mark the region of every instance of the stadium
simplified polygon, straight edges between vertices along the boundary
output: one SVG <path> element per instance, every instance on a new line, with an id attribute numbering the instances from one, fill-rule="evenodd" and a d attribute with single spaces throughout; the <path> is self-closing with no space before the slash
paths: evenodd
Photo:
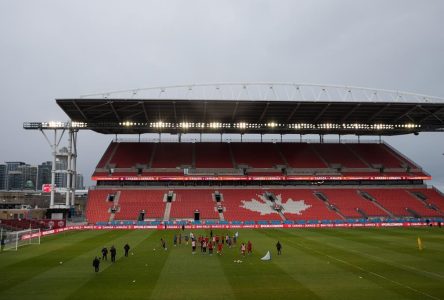
<path id="1" fill-rule="evenodd" d="M 59 141 L 65 131 L 69 138 L 68 186 L 65 197 L 57 199 L 53 185 L 47 216 L 68 220 L 59 227 L 16 236 L 15 251 L 4 251 L 0 265 L 10 276 L 0 281 L 1 299 L 21 295 L 20 299 L 33 298 L 60 299 L 71 298 L 196 299 L 206 297 L 217 299 L 349 299 L 378 297 L 384 299 L 444 299 L 443 250 L 444 193 L 426 183 L 433 178 L 420 165 L 383 140 L 385 136 L 408 135 L 412 142 L 419 133 L 444 131 L 444 99 L 411 93 L 357 87 L 285 83 L 222 83 L 163 87 L 112 92 L 55 101 L 69 118 L 69 122 L 24 122 L 24 129 L 41 131 L 50 143 L 55 161 Z M 82 224 L 69 223 L 70 211 L 73 205 L 77 154 L 77 133 L 86 130 L 112 136 L 113 140 L 107 145 L 90 178 L 97 184 L 89 189 Z M 196 237 L 236 237 L 238 242 L 224 246 L 223 255 L 192 254 L 191 247 L 184 238 L 192 232 Z M 90 263 L 103 247 L 114 245 L 120 250 L 115 264 L 102 260 L 100 273 L 94 274 Z M 244 256 L 239 249 L 247 240 L 253 243 L 253 254 Z M 31 243 L 38 236 L 40 245 L 17 248 L 18 238 Z M 125 243 L 131 244 L 131 255 L 123 258 L 121 249 Z M 283 255 L 277 255 L 275 244 L 282 243 Z M 167 241 L 165 249 L 159 244 L 160 239 Z M 270 253 L 268 262 L 260 259 Z M 52 141 L 45 132 L 55 134 Z"/>

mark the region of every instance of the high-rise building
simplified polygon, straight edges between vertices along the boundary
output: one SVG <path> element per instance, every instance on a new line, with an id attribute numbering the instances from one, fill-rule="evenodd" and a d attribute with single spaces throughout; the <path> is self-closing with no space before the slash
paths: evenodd
<path id="1" fill-rule="evenodd" d="M 0 164 L 0 190 L 6 190 L 7 188 L 7 165 L 5 164 Z"/>
<path id="2" fill-rule="evenodd" d="M 8 173 L 10 171 L 16 171 L 18 167 L 26 164 L 25 162 L 21 162 L 18 161 L 14 162 L 6 162 L 7 168 Z"/>
<path id="3" fill-rule="evenodd" d="M 19 166 L 16 171 L 20 171 L 22 175 L 22 185 L 21 189 L 36 190 L 37 188 L 37 178 L 38 168 L 35 166 L 31 166 L 27 164 L 25 165 Z"/>
<path id="4" fill-rule="evenodd" d="M 22 182 L 21 172 L 17 170 L 19 166 L 22 166 L 26 164 L 23 162 L 17 161 L 13 161 L 15 162 L 6 162 L 7 171 L 6 182 L 6 189 L 9 190 L 21 190 Z"/>
<path id="5" fill-rule="evenodd" d="M 14 171 L 8 171 L 7 180 L 7 185 L 8 183 L 7 189 L 10 190 L 22 190 L 23 183 L 22 179 L 23 179 L 21 171 L 16 170 Z"/>
<path id="6" fill-rule="evenodd" d="M 41 190 L 43 184 L 51 184 L 52 166 L 52 161 L 46 161 L 37 166 L 32 166 L 23 162 L 7 162 L 3 164 L 0 164 L 0 190 Z M 56 158 L 56 170 L 61 172 L 55 172 L 55 182 L 56 188 L 67 188 L 67 175 L 66 171 L 67 167 L 67 155 L 65 156 L 67 152 L 67 148 L 61 148 L 60 153 L 61 155 Z M 84 189 L 84 179 L 82 174 L 77 173 L 76 176 L 75 189 Z"/>
<path id="7" fill-rule="evenodd" d="M 56 170 L 59 171 L 66 170 L 68 166 L 68 161 L 67 157 L 68 149 L 64 147 L 59 150 L 59 152 L 60 156 L 57 157 L 56 162 Z M 67 186 L 67 173 L 60 172 L 56 172 L 55 177 L 55 184 L 57 188 L 66 188 Z"/>
<path id="8" fill-rule="evenodd" d="M 48 162 L 44 162 L 38 166 L 38 174 L 37 179 L 38 177 L 37 184 L 37 190 L 41 190 L 43 184 L 50 184 L 51 182 L 52 162 L 50 161 L 46 161 Z"/>
<path id="9" fill-rule="evenodd" d="M 81 190 L 85 189 L 84 184 L 84 180 L 83 175 L 78 173 L 77 175 L 76 173 L 76 184 L 75 189 L 77 190 Z"/>
<path id="10" fill-rule="evenodd" d="M 37 166 L 31 166 L 27 164 L 19 164 L 14 166 L 8 171 L 7 176 L 7 183 L 8 181 L 7 190 L 19 190 L 28 189 L 35 190 L 37 181 Z"/>

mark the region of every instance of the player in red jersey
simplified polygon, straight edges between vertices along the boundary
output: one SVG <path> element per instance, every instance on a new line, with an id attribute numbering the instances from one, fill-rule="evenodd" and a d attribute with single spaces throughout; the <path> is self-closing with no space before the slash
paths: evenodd
<path id="1" fill-rule="evenodd" d="M 217 246 L 217 254 L 222 255 L 223 244 L 221 243 L 220 242 Z"/>
<path id="2" fill-rule="evenodd" d="M 208 244 L 209 253 L 210 257 L 213 253 L 213 243 L 211 240 Z"/>
<path id="3" fill-rule="evenodd" d="M 247 252 L 249 256 L 252 252 L 252 245 L 251 241 L 248 241 L 247 246 Z"/>

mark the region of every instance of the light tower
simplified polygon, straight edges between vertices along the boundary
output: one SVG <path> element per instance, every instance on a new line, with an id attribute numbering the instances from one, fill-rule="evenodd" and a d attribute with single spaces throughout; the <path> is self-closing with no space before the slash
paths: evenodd
<path id="1" fill-rule="evenodd" d="M 22 127 L 27 130 L 39 130 L 43 135 L 50 147 L 52 152 L 51 190 L 50 203 L 50 208 L 59 209 L 67 209 L 74 206 L 76 179 L 77 172 L 76 168 L 77 154 L 77 136 L 79 124 L 74 122 L 59 122 L 52 121 L 48 122 L 25 122 Z M 55 196 L 56 186 L 55 182 L 57 173 L 66 174 L 66 188 L 60 190 L 65 193 L 65 203 L 55 203 Z M 61 152 L 59 147 L 65 132 L 67 132 L 68 140 L 68 151 Z M 58 159 L 66 159 L 67 163 L 65 169 L 58 170 L 56 165 Z"/>

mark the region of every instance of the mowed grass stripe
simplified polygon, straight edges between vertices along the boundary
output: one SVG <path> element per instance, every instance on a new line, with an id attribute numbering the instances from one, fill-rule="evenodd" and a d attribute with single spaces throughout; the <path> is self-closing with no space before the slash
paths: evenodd
<path id="1" fill-rule="evenodd" d="M 344 232 L 345 234 L 356 235 L 356 240 L 360 239 L 366 242 L 370 241 L 376 243 L 380 242 L 381 247 L 387 247 L 388 250 L 392 250 L 398 253 L 407 254 L 415 253 L 418 248 L 417 243 L 417 238 L 420 237 L 424 247 L 428 248 L 428 255 L 434 255 L 432 259 L 436 261 L 444 262 L 442 255 L 444 240 L 444 230 L 437 228 L 429 228 L 411 227 L 409 228 L 395 228 L 391 229 L 387 228 L 373 228 L 351 229 L 352 230 L 344 229 L 339 229 L 335 232 L 339 233 Z M 399 247 L 400 244 L 405 245 L 405 247 Z M 325 232 L 329 232 L 328 228 Z"/>
<path id="2" fill-rule="evenodd" d="M 97 274 L 92 274 L 92 266 L 91 269 L 91 279 L 86 283 L 78 288 L 68 299 L 148 299 L 155 286 L 169 253 L 159 249 L 160 244 L 159 240 L 162 235 L 162 231 L 149 231 L 141 230 L 139 231 L 133 231 L 134 235 L 134 239 L 122 240 L 122 244 L 119 250 L 118 257 L 119 258 L 115 264 L 107 263 L 100 265 L 107 265 L 106 269 Z M 123 253 L 123 246 L 126 241 L 132 247 L 128 258 L 122 257 Z M 156 251 L 152 250 L 156 247 Z"/>
<path id="3" fill-rule="evenodd" d="M 433 278 L 415 270 L 406 270 L 402 265 L 419 266 L 428 271 L 432 271 L 442 266 L 440 262 L 433 264 L 433 258 L 428 251 L 444 252 L 444 244 L 440 244 L 441 231 L 429 228 L 389 228 L 323 229 L 273 229 L 239 230 L 239 243 L 232 249 L 224 248 L 224 256 L 191 255 L 191 245 L 174 248 L 172 242 L 173 230 L 151 231 L 140 230 L 128 231 L 90 231 L 66 233 L 45 239 L 42 245 L 22 247 L 19 251 L 0 254 L 0 261 L 5 267 L 0 268 L 0 282 L 11 276 L 20 283 L 0 288 L 0 299 L 150 299 L 205 299 L 209 298 L 224 299 L 269 299 L 274 297 L 282 299 L 444 299 L 443 282 L 440 277 Z M 118 250 L 118 260 L 115 264 L 101 262 L 101 273 L 95 274 L 91 264 L 93 256 L 100 254 L 100 248 L 114 244 Z M 240 242 L 253 241 L 253 255 L 243 258 L 240 253 Z M 427 249 L 414 256 L 417 246 L 411 243 L 420 232 Z M 123 258 L 123 246 L 127 242 L 132 246 L 130 258 Z M 275 246 L 278 239 L 283 245 L 283 256 L 276 256 Z M 160 237 L 166 237 L 169 251 L 160 251 Z M 272 261 L 264 262 L 259 260 L 270 249 L 273 254 Z M 216 230 L 213 234 L 224 235 L 228 232 L 232 236 L 236 230 Z M 239 259 L 244 262 L 239 264 L 232 261 Z M 412 254 L 405 254 L 411 248 Z M 402 250 L 397 255 L 396 248 Z M 202 232 L 195 230 L 196 235 Z M 4 262 L 9 258 L 12 262 Z M 204 234 L 209 235 L 209 229 Z M 64 263 L 59 265 L 61 259 Z"/>
<path id="4" fill-rule="evenodd" d="M 2 292 L 1 298 L 5 297 L 10 299 L 17 295 L 22 299 L 64 299 L 74 290 L 93 277 L 92 258 L 99 254 L 100 250 L 104 245 L 108 245 L 116 243 L 116 247 L 119 239 L 126 240 L 127 235 L 132 233 L 129 231 L 119 231 L 117 232 L 102 232 L 98 236 L 87 239 L 78 244 L 74 244 L 61 252 L 53 253 L 52 258 L 45 258 L 44 262 L 48 263 L 52 267 L 20 282 L 14 286 Z M 84 234 L 91 235 L 90 231 Z M 64 264 L 58 264 L 61 260 Z"/>
<path id="5" fill-rule="evenodd" d="M 393 227 L 371 228 L 353 228 L 353 230 L 361 231 L 364 233 L 370 231 L 377 232 L 377 235 L 372 235 L 373 238 L 384 238 L 384 236 L 390 236 L 395 239 L 410 238 L 414 233 L 418 236 L 427 236 L 428 240 L 432 242 L 440 243 L 444 242 L 444 228 L 435 227 L 419 226 L 417 227 Z"/>
<path id="6" fill-rule="evenodd" d="M 356 274 L 379 285 L 384 289 L 397 293 L 401 298 L 414 299 L 441 299 L 442 295 L 442 288 L 440 283 L 435 280 L 419 276 L 415 273 L 406 271 L 372 259 L 353 252 L 329 245 L 322 240 L 322 238 L 314 239 L 312 231 L 316 230 L 311 229 L 302 231 L 298 230 L 279 230 L 286 236 L 285 241 L 289 244 L 315 254 L 330 258 L 331 262 L 343 269 Z M 343 239 L 342 245 L 346 248 L 348 241 Z M 333 236 L 335 231 L 330 231 Z"/>
<path id="7" fill-rule="evenodd" d="M 364 280 L 359 272 L 351 272 L 331 262 L 330 258 L 322 256 L 287 242 L 288 236 L 276 230 L 272 231 L 257 230 L 257 232 L 271 239 L 273 244 L 269 246 L 272 251 L 272 261 L 280 268 L 309 289 L 319 297 L 323 299 L 364 299 L 374 300 L 375 295 L 383 295 L 385 299 L 400 299 L 399 295 L 383 289 L 372 281 Z M 276 253 L 275 245 L 278 239 L 283 245 L 283 254 L 279 256 Z M 263 237 L 258 240 L 264 240 Z"/>
<path id="8" fill-rule="evenodd" d="M 269 249 L 270 251 L 278 238 L 274 236 L 266 238 L 261 234 L 253 230 L 239 230 L 239 240 L 235 248 L 229 249 L 225 246 L 223 256 L 218 257 L 224 272 L 225 276 L 230 284 L 236 299 L 320 299 L 316 294 L 294 278 L 285 272 L 277 265 L 273 261 L 261 261 L 260 259 Z M 249 239 L 253 244 L 253 254 L 250 256 L 242 257 L 240 253 L 240 246 L 241 242 L 247 242 Z M 239 264 L 234 262 L 236 260 L 242 260 L 243 262 Z M 233 235 L 232 231 L 229 235 Z"/>
<path id="9" fill-rule="evenodd" d="M 62 262 L 66 263 L 75 258 L 81 253 L 90 251 L 92 247 L 98 247 L 111 239 L 114 234 L 110 232 L 92 231 L 83 231 L 75 234 L 51 240 L 45 241 L 40 245 L 32 245 L 21 248 L 16 252 L 7 253 L 8 256 L 2 254 L 2 259 L 6 258 L 9 256 L 15 256 L 15 259 L 20 258 L 22 253 L 33 252 L 40 255 L 29 256 L 25 255 L 26 258 L 18 261 L 1 269 L 2 278 L 0 281 L 0 297 L 3 297 L 4 291 L 33 278 L 38 275 L 54 268 L 59 269 L 64 267 L 58 263 Z M 42 255 L 40 249 L 43 245 L 44 249 Z M 47 248 L 53 248 L 49 252 Z M 8 270 L 14 270 L 14 272 L 8 272 Z"/>
<path id="10" fill-rule="evenodd" d="M 207 250 L 205 255 L 200 252 L 200 247 L 197 247 L 197 252 L 193 256 L 190 242 L 187 246 L 185 243 L 173 247 L 173 237 L 175 233 L 179 235 L 179 231 L 170 231 L 166 236 L 168 243 L 168 252 L 170 252 L 158 280 L 156 287 L 151 295 L 151 299 L 233 299 L 234 297 L 231 287 L 223 271 L 220 260 L 216 256 L 216 249 L 211 257 Z M 210 231 L 196 230 L 192 232 L 196 237 L 200 234 L 210 236 Z M 184 232 L 189 235 L 189 230 Z"/>
<path id="11" fill-rule="evenodd" d="M 331 235 L 329 230 L 317 231 L 315 239 L 323 238 L 324 243 L 360 254 L 365 256 L 403 269 L 409 271 L 414 271 L 428 277 L 436 277 L 444 282 L 444 274 L 443 272 L 444 266 L 442 254 L 444 253 L 444 243 L 438 244 L 433 244 L 427 243 L 428 247 L 420 251 L 417 245 L 417 236 L 415 232 L 411 232 L 410 236 L 404 236 L 403 240 L 397 239 L 395 242 L 391 236 L 386 240 L 365 237 L 373 237 L 377 234 L 373 230 L 363 231 L 358 231 L 345 229 L 343 230 L 334 230 L 335 234 Z M 346 249 L 341 246 L 342 238 L 348 241 Z M 426 241 L 430 239 L 428 235 Z"/>
<path id="12" fill-rule="evenodd" d="M 92 235 L 98 235 L 99 232 L 95 233 L 91 233 L 91 235 L 85 234 L 85 231 L 68 231 L 60 234 L 43 237 L 41 239 L 41 244 L 37 246 L 33 245 L 28 245 L 19 247 L 17 251 L 13 250 L 8 250 L 0 253 L 0 270 L 5 267 L 9 267 L 16 263 L 22 262 L 28 259 L 33 259 L 44 254 L 55 251 L 62 248 L 81 241 L 88 238 Z"/>

